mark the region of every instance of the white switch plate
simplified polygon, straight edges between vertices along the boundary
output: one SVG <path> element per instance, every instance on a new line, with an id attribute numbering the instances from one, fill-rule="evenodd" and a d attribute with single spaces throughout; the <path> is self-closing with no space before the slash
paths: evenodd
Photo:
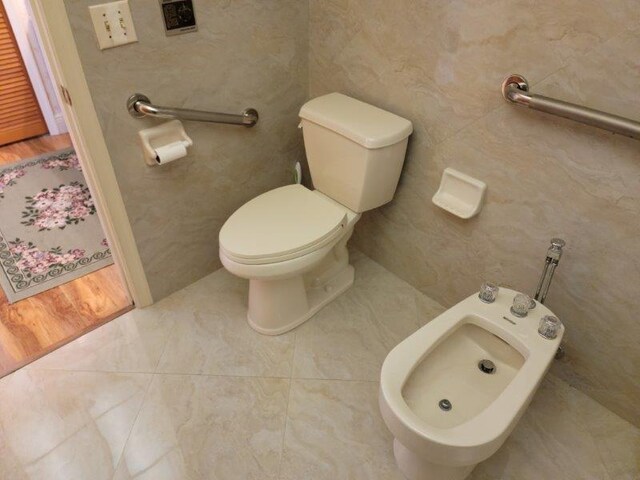
<path id="1" fill-rule="evenodd" d="M 100 49 L 102 50 L 135 42 L 137 42 L 137 37 L 133 23 L 129 6 L 128 0 L 122 0 L 98 5 L 90 6 L 89 10 L 97 37 Z"/>

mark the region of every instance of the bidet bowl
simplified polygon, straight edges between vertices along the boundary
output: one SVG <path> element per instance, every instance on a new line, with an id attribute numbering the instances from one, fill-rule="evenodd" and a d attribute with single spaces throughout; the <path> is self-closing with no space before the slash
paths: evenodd
<path id="1" fill-rule="evenodd" d="M 497 336 L 478 326 L 474 318 L 464 318 L 457 327 L 417 364 L 402 389 L 402 395 L 409 408 L 421 419 L 433 426 L 443 429 L 450 429 L 471 420 L 490 405 L 505 389 L 514 378 L 524 363 L 524 357 L 519 351 Z M 443 410 L 439 403 L 444 400 L 451 406 Z M 491 366 L 484 370 L 480 367 L 482 361 Z"/>
<path id="2" fill-rule="evenodd" d="M 524 318 L 514 317 L 509 310 L 513 298 L 518 292 L 502 288 L 495 303 L 487 304 L 480 301 L 476 293 L 443 313 L 399 344 L 389 353 L 382 367 L 379 400 L 383 418 L 400 446 L 396 445 L 396 454 L 415 465 L 418 460 L 459 470 L 450 478 L 464 478 L 473 466 L 489 457 L 501 446 L 525 410 L 549 367 L 559 345 L 564 329 L 553 341 L 541 337 L 536 330 L 541 316 L 552 314 L 544 305 L 538 305 Z M 477 364 L 483 360 L 490 360 L 496 367 L 494 373 L 483 372 Z M 452 409 L 444 410 L 439 407 L 440 400 L 448 400 Z M 408 472 L 400 466 L 409 478 L 431 478 Z"/>

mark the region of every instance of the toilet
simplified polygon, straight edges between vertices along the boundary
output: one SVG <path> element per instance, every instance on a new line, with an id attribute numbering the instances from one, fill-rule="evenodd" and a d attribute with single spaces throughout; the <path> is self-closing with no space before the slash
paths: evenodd
<path id="1" fill-rule="evenodd" d="M 347 243 L 362 212 L 379 207 L 393 199 L 403 164 L 409 135 L 413 132 L 411 122 L 394 114 L 339 93 L 332 93 L 311 100 L 303 105 L 299 113 L 305 148 L 314 190 L 297 184 L 284 186 L 264 193 L 249 201 L 232 214 L 222 227 L 219 237 L 219 256 L 224 267 L 232 274 L 249 280 L 248 323 L 261 334 L 276 335 L 289 331 L 307 320 L 325 305 L 350 287 L 354 280 L 354 268 L 349 263 Z"/>
<path id="2" fill-rule="evenodd" d="M 518 292 L 502 288 L 492 304 L 483 303 L 476 293 L 449 309 L 401 342 L 389 353 L 382 366 L 379 393 L 379 404 L 383 419 L 394 437 L 394 454 L 399 468 L 408 480 L 464 480 L 475 466 L 495 453 L 505 441 L 526 409 L 552 362 L 564 333 L 564 327 L 560 326 L 555 338 L 546 338 L 538 329 L 542 317 L 554 315 L 544 305 L 538 304 L 523 318 L 516 317 L 510 310 L 512 300 Z"/>

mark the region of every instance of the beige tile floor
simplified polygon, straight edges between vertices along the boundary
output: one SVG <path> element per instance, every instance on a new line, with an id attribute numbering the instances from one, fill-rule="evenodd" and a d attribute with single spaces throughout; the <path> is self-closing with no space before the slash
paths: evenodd
<path id="1" fill-rule="evenodd" d="M 294 332 L 278 337 L 264 337 L 252 331 L 245 322 L 246 283 L 221 270 L 149 308 L 132 311 L 0 381 L 0 479 L 126 480 L 237 479 L 338 480 L 342 479 L 401 480 L 392 456 L 391 439 L 377 411 L 377 381 L 379 369 L 388 349 L 444 309 L 358 252 L 353 255 L 357 276 L 354 287 Z M 557 378 L 548 376 L 513 435 L 496 455 L 476 468 L 472 480 L 640 479 L 640 431 Z"/>

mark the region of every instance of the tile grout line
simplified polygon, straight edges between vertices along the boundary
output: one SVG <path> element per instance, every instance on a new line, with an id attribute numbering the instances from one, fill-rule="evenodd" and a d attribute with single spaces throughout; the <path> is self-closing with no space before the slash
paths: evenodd
<path id="1" fill-rule="evenodd" d="M 74 372 L 87 373 L 116 374 L 135 375 L 152 375 L 157 372 L 151 370 L 143 371 L 112 370 L 83 369 L 76 369 L 54 368 L 32 367 L 26 366 L 22 368 L 26 371 L 33 371 L 48 372 L 46 371 L 76 373 Z"/>
<path id="2" fill-rule="evenodd" d="M 277 479 L 280 479 L 281 475 L 285 449 L 285 443 L 287 428 L 289 421 L 289 408 L 291 397 L 293 378 L 295 366 L 295 359 L 297 348 L 298 333 L 297 329 L 294 333 L 294 342 L 291 367 L 290 371 L 288 391 L 287 396 L 287 401 L 285 406 L 284 425 L 281 442 L 280 456 L 277 473 Z"/>
<path id="3" fill-rule="evenodd" d="M 153 373 L 156 374 L 162 374 L 161 372 L 157 372 L 165 356 L 169 344 L 171 340 L 171 334 L 169 331 L 166 335 L 165 343 L 156 363 Z M 166 321 L 166 317 L 164 319 L 161 313 L 160 316 L 161 321 Z M 175 327 L 175 322 L 171 325 Z M 195 314 L 194 317 L 195 319 Z"/>
<path id="4" fill-rule="evenodd" d="M 158 358 L 154 371 L 150 373 L 150 379 L 135 417 L 132 423 L 126 439 L 123 445 L 117 462 L 113 471 L 112 480 L 115 476 L 124 458 L 125 451 L 141 412 L 145 404 L 152 385 L 158 375 L 157 370 L 166 350 L 170 340 L 170 335 L 168 334 L 161 354 Z M 113 372 L 117 374 L 121 372 Z"/>
<path id="5" fill-rule="evenodd" d="M 599 43 L 578 54 L 572 54 L 563 61 L 560 67 L 545 75 L 535 82 L 530 82 L 530 88 L 541 83 L 565 69 L 575 64 L 581 59 L 590 55 L 598 49 L 615 39 L 630 32 L 634 34 L 634 30 L 626 26 L 623 32 L 618 32 L 603 40 Z M 447 142 L 469 128 L 472 127 L 480 121 L 493 114 L 506 106 L 504 103 L 497 102 L 494 107 L 490 108 L 488 111 L 456 130 L 447 134 L 440 139 L 428 144 L 429 147 L 434 147 Z"/>
<path id="6" fill-rule="evenodd" d="M 217 374 L 207 373 L 171 372 L 143 371 L 107 370 L 68 369 L 55 368 L 29 368 L 26 370 L 43 372 L 50 371 L 74 373 L 74 372 L 89 373 L 114 374 L 135 375 L 177 376 L 201 376 L 201 377 L 249 379 L 268 379 L 281 380 L 285 379 L 311 381 L 327 381 L 359 383 L 379 383 L 378 380 L 355 379 L 333 378 L 307 377 L 278 376 L 252 375 Z"/>
<path id="7" fill-rule="evenodd" d="M 483 114 L 456 130 L 446 135 L 441 139 L 427 146 L 434 147 L 447 143 L 468 129 L 473 127 L 483 120 L 501 110 L 507 110 L 509 106 L 503 99 L 499 101 L 492 107 Z M 564 69 L 569 65 L 565 64 L 555 70 L 544 76 L 536 82 L 532 82 L 529 86 L 532 87 L 540 83 Z"/>
<path id="8" fill-rule="evenodd" d="M 351 379 L 327 378 L 302 377 L 298 377 L 293 379 L 297 381 L 314 381 L 333 382 L 356 383 L 379 383 L 379 380 L 373 380 Z"/>
<path id="9" fill-rule="evenodd" d="M 569 390 L 573 391 L 575 395 L 586 397 L 586 399 L 596 405 L 600 408 L 605 410 L 610 415 L 615 416 L 617 420 L 624 422 L 630 427 L 632 427 L 639 431 L 640 431 L 640 427 L 636 427 L 635 425 L 623 418 L 600 403 L 585 392 L 574 386 L 557 375 L 550 372 L 546 376 L 552 376 L 556 380 L 563 383 Z M 614 480 L 608 464 L 600 448 L 597 448 L 597 454 L 604 471 L 608 478 L 607 480 Z M 597 444 L 599 443 L 596 438 L 591 426 L 587 423 L 585 423 L 585 429 L 593 441 Z"/>
<path id="10" fill-rule="evenodd" d="M 117 473 L 120 466 L 124 458 L 124 454 L 134 428 L 136 424 L 147 399 L 148 394 L 155 379 L 156 375 L 154 373 L 145 375 L 151 375 L 146 389 L 143 396 L 139 407 L 126 438 L 125 442 L 124 442 L 117 461 L 114 468 L 112 478 L 113 479 Z"/>

